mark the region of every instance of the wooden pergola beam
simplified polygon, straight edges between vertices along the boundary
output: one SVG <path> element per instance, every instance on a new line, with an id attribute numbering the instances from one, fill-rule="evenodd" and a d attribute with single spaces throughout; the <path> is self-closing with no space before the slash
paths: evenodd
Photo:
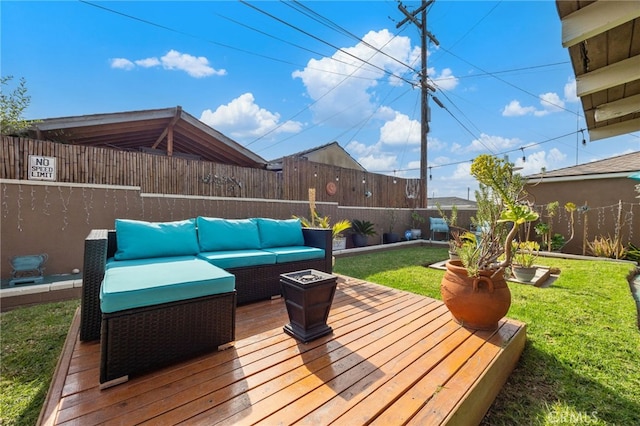
<path id="1" fill-rule="evenodd" d="M 640 131 L 640 118 L 625 121 L 601 127 L 593 128 L 589 130 L 589 135 L 590 141 L 594 141 L 616 136 L 618 136 L 638 131 Z"/>
<path id="2" fill-rule="evenodd" d="M 173 149 L 173 128 L 180 118 L 181 118 L 182 110 L 181 106 L 177 106 L 174 116 L 170 122 L 160 135 L 153 145 L 152 145 L 151 149 L 156 149 L 157 147 L 162 141 L 165 137 L 169 136 L 167 146 L 167 151 L 168 155 L 172 155 Z"/>
<path id="3" fill-rule="evenodd" d="M 636 80 L 640 79 L 640 54 L 629 58 L 578 76 L 576 76 L 576 90 L 578 98 L 591 94 Z"/>
<path id="4" fill-rule="evenodd" d="M 596 122 L 600 122 L 621 117 L 633 113 L 640 112 L 640 94 L 632 96 L 608 103 L 602 104 L 596 107 L 594 117 Z"/>
<path id="5" fill-rule="evenodd" d="M 640 8 L 637 1 L 599 0 L 568 15 L 561 20 L 562 26 L 562 45 L 566 48 L 577 44 L 581 42 L 632 20 L 636 18 L 640 17 Z"/>

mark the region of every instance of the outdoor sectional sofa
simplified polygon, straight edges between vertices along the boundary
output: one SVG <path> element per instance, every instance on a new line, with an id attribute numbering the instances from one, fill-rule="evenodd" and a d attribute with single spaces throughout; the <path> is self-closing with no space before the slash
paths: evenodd
<path id="1" fill-rule="evenodd" d="M 116 219 L 115 230 L 92 230 L 85 240 L 80 336 L 81 341 L 101 340 L 100 382 L 104 388 L 125 381 L 128 376 L 148 371 L 201 354 L 229 346 L 235 339 L 235 306 L 281 295 L 280 274 L 307 269 L 316 269 L 331 274 L 332 268 L 331 230 L 303 228 L 297 219 L 281 220 L 263 218 L 245 219 L 198 218 L 172 222 L 150 222 Z"/>

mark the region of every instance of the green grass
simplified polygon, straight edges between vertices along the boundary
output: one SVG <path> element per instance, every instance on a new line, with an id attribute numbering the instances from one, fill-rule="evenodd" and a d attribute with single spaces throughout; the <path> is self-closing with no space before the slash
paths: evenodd
<path id="1" fill-rule="evenodd" d="M 42 406 L 75 311 L 79 304 L 78 300 L 48 304 L 18 309 L 0 314 L 0 425 L 34 425 L 37 421 Z"/>
<path id="2" fill-rule="evenodd" d="M 626 278 L 632 268 L 629 264 L 540 258 L 537 263 L 560 268 L 562 272 L 550 288 L 541 289 L 530 286 L 510 284 L 513 300 L 508 316 L 527 323 L 527 343 L 519 363 L 489 411 L 483 423 L 487 425 L 537 425 L 590 424 L 625 425 L 640 424 L 640 334 L 637 328 L 635 305 Z M 74 313 L 78 300 L 14 310 L 0 315 L 1 358 L 0 363 L 0 425 L 32 425 L 36 422 Z M 416 247 L 336 259 L 335 272 L 440 299 L 439 288 L 443 272 L 422 266 L 446 258 L 447 249 Z"/>
<path id="3" fill-rule="evenodd" d="M 508 316 L 527 323 L 527 342 L 521 359 L 484 419 L 483 425 L 601 424 L 614 425 L 640 424 L 640 334 L 637 327 L 637 313 L 627 279 L 634 266 L 629 264 L 595 261 L 539 258 L 537 264 L 558 267 L 561 271 L 559 278 L 548 289 L 510 283 L 512 303 Z M 443 272 L 422 266 L 447 257 L 446 250 L 426 247 L 419 247 L 337 259 L 334 270 L 338 273 L 440 299 L 439 288 Z"/>

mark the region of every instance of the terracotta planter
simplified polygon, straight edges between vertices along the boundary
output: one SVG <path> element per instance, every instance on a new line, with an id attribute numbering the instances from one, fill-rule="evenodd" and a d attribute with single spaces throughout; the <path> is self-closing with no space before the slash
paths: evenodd
<path id="1" fill-rule="evenodd" d="M 499 320 L 505 316 L 509 309 L 511 301 L 511 295 L 503 274 L 492 279 L 490 277 L 494 271 L 482 272 L 480 278 L 468 277 L 466 270 L 459 261 L 450 260 L 446 262 L 447 270 L 441 282 L 441 293 L 443 301 L 457 322 L 467 328 L 481 330 L 497 330 Z"/>

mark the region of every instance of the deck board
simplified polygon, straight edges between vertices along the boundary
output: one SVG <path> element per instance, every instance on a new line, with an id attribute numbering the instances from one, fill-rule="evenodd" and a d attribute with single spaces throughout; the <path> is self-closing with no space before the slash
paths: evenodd
<path id="1" fill-rule="evenodd" d="M 340 277 L 328 322 L 334 332 L 304 345 L 283 332 L 282 328 L 288 321 L 285 305 L 280 298 L 237 308 L 236 341 L 232 348 L 203 356 L 132 379 L 126 383 L 104 390 L 98 388 L 100 347 L 97 342 L 79 342 L 78 321 L 74 320 L 41 415 L 40 424 L 88 425 L 104 423 L 121 424 L 314 424 L 421 424 L 478 424 L 520 357 L 526 337 L 525 325 L 505 318 L 497 332 L 474 332 L 458 326 L 440 301 L 346 277 Z"/>

